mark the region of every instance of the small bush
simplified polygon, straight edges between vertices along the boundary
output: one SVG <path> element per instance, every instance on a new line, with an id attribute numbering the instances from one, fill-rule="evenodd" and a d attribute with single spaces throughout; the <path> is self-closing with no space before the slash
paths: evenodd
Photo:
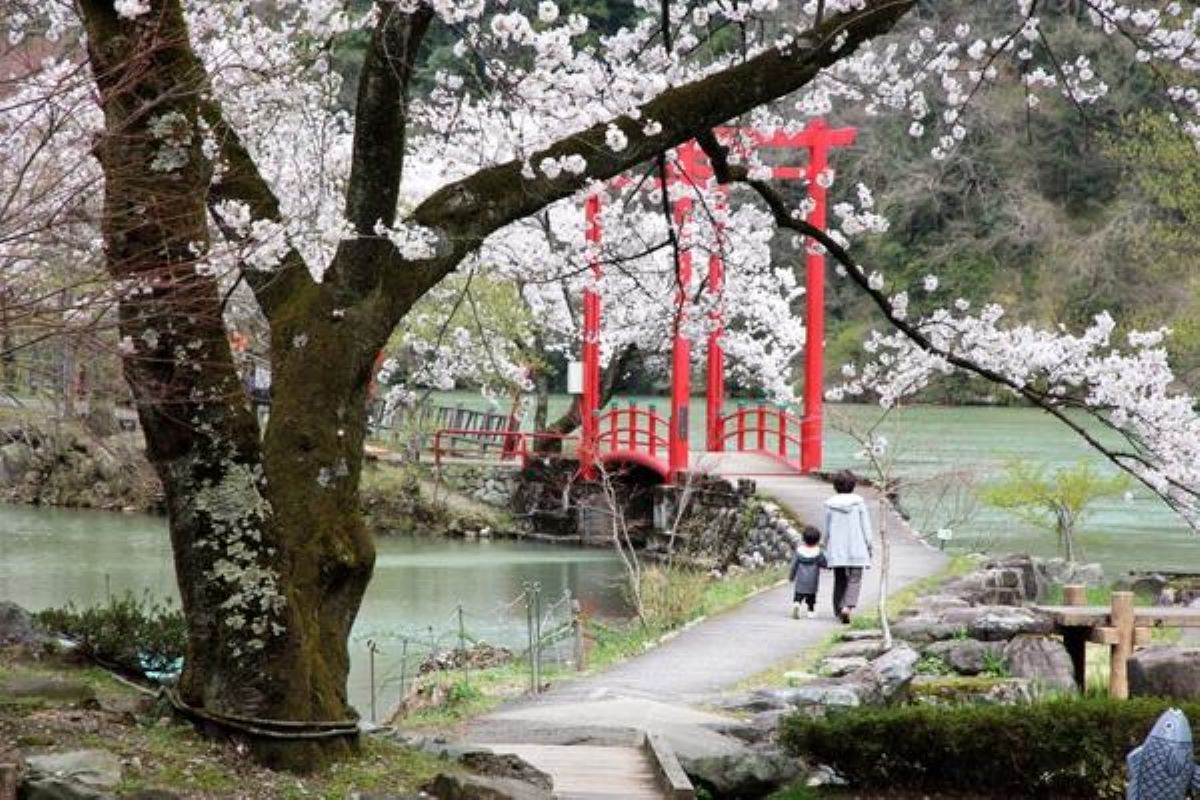
<path id="1" fill-rule="evenodd" d="M 1082 698 L 1016 706 L 906 707 L 856 710 L 817 721 L 798 714 L 783 721 L 782 742 L 792 752 L 811 761 L 831 766 L 858 788 L 869 790 L 906 790 L 922 792 L 987 792 L 997 798 L 1123 798 L 1124 760 L 1129 751 L 1143 741 L 1159 715 L 1171 705 L 1167 700 L 1141 699 L 1119 702 L 1103 698 Z M 1181 707 L 1193 724 L 1200 726 L 1200 702 Z"/>
<path id="2" fill-rule="evenodd" d="M 110 598 L 107 605 L 79 610 L 71 603 L 64 607 L 45 610 L 38 615 L 40 622 L 47 628 L 76 643 L 84 655 L 97 661 L 136 675 L 178 671 L 186 646 L 186 623 L 181 612 L 144 594 L 140 597 L 127 591 L 123 596 Z"/>
<path id="3" fill-rule="evenodd" d="M 675 628 L 702 614 L 705 591 L 712 579 L 704 573 L 682 568 L 667 569 L 652 565 L 641 573 L 641 596 L 645 617 L 648 624 L 665 629 Z"/>

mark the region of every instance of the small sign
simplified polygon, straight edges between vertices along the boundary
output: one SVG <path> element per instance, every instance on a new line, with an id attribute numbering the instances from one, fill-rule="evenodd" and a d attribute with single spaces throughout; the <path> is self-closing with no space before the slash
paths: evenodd
<path id="1" fill-rule="evenodd" d="M 582 394 L 584 385 L 584 376 L 583 363 L 578 361 L 570 361 L 567 366 L 567 390 L 569 394 Z"/>

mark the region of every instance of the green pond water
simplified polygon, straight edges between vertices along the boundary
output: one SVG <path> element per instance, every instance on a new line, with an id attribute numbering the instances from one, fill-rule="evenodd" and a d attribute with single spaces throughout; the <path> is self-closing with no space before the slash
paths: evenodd
<path id="1" fill-rule="evenodd" d="M 888 413 L 879 429 L 895 455 L 893 472 L 911 484 L 901 498 L 917 529 L 928 532 L 949 525 L 955 535 L 947 549 L 995 552 L 1023 551 L 1052 556 L 1057 548 L 1052 535 L 1024 524 L 1005 513 L 976 502 L 977 488 L 1002 474 L 1007 462 L 1016 459 L 1046 465 L 1049 470 L 1087 460 L 1105 475 L 1117 470 L 1062 423 L 1041 411 L 1029 408 L 912 406 Z M 1130 485 L 1131 499 L 1113 498 L 1096 501 L 1082 525 L 1083 558 L 1101 562 L 1113 576 L 1134 569 L 1200 570 L 1200 535 L 1194 532 L 1160 500 L 1139 484 Z M 855 456 L 861 449 L 854 439 L 837 429 L 849 426 L 862 430 L 880 420 L 883 413 L 877 406 L 827 404 L 824 470 L 849 468 L 866 475 L 864 462 Z M 705 402 L 697 396 L 689 407 L 691 447 L 704 449 Z M 483 398 L 468 391 L 436 394 L 434 402 L 471 408 L 486 408 Z M 670 408 L 667 397 L 619 397 L 618 404 L 656 405 L 661 415 Z M 570 398 L 560 395 L 551 398 L 551 418 L 565 409 Z M 1095 435 L 1111 441 L 1112 433 L 1087 426 Z M 737 402 L 729 402 L 726 411 L 736 409 Z"/>
<path id="2" fill-rule="evenodd" d="M 459 604 L 467 636 L 516 648 L 525 647 L 527 631 L 523 583 L 540 582 L 547 627 L 564 618 L 562 597 L 568 589 L 590 612 L 609 616 L 625 613 L 619 586 L 621 567 L 616 556 L 600 550 L 507 541 L 466 542 L 443 539 L 386 538 L 378 540 L 375 571 L 352 635 L 351 700 L 368 717 L 371 694 L 369 640 L 379 648 L 375 663 L 377 704 L 380 716 L 394 706 L 399 690 L 402 639 L 409 638 L 409 679 L 418 659 L 433 646 L 443 649 L 457 645 Z M 0 505 L 0 597 L 33 610 L 74 602 L 78 607 L 103 603 L 108 593 L 148 592 L 155 598 L 178 598 L 165 522 L 152 516 L 20 507 Z"/>

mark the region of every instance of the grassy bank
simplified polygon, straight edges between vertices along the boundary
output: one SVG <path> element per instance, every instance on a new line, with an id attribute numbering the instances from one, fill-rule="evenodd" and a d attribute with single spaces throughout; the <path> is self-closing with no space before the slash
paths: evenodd
<path id="1" fill-rule="evenodd" d="M 174 721 L 155 701 L 117 681 L 103 671 L 54 655 L 33 660 L 16 651 L 0 651 L 0 760 L 13 749 L 24 756 L 82 749 L 100 749 L 117 755 L 124 764 L 122 778 L 114 792 L 117 797 L 130 797 L 149 790 L 166 790 L 185 800 L 229 800 L 249 796 L 287 800 L 344 800 L 358 792 L 414 793 L 439 772 L 448 770 L 446 762 L 383 739 L 364 737 L 357 755 L 305 776 L 274 772 L 255 765 L 239 747 L 201 738 L 190 725 Z"/>

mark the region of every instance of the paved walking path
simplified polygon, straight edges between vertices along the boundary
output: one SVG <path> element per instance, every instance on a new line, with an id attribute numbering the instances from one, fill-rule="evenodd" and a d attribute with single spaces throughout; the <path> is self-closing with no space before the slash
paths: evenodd
<path id="1" fill-rule="evenodd" d="M 616 695 L 686 702 L 704 702 L 778 663 L 798 657 L 828 638 L 842 626 L 834 619 L 831 600 L 832 574 L 827 572 L 822 574 L 817 619 L 791 619 L 791 585 L 777 587 L 755 596 L 737 608 L 694 625 L 663 645 L 596 675 L 558 684 L 538 700 L 542 704 Z M 800 520 L 823 528 L 824 521 L 823 503 L 833 492 L 826 482 L 788 472 L 767 458 L 746 453 L 711 459 L 717 463 L 710 471 L 732 476 L 750 474 L 757 482 L 758 492 L 787 507 Z M 899 515 L 889 511 L 888 525 L 891 547 L 890 591 L 895 591 L 914 581 L 937 572 L 947 563 L 944 555 L 915 538 Z M 860 610 L 869 611 L 879 598 L 878 568 L 865 573 Z M 872 491 L 864 489 L 878 536 L 879 506 Z M 881 552 L 877 537 L 876 560 Z"/>
<path id="2" fill-rule="evenodd" d="M 568 750 L 581 757 L 580 743 L 626 744 L 620 735 L 647 733 L 661 735 L 683 756 L 692 758 L 733 753 L 744 746 L 718 731 L 731 719 L 700 708 L 770 667 L 805 654 L 843 626 L 832 617 L 830 573 L 825 573 L 818 599 L 818 619 L 791 619 L 791 585 L 769 589 L 730 611 L 695 624 L 666 643 L 603 672 L 556 685 L 545 693 L 502 709 L 473 723 L 466 735 L 473 742 L 523 742 L 552 747 L 535 754 L 555 753 L 554 765 L 579 762 Z M 823 503 L 833 490 L 824 482 L 794 473 L 766 457 L 749 454 L 702 454 L 693 463 L 728 478 L 749 477 L 756 480 L 758 492 L 785 506 L 800 520 L 821 527 L 824 521 Z M 894 592 L 914 581 L 941 571 L 947 558 L 918 540 L 899 516 L 889 510 L 887 522 L 892 553 L 889 591 Z M 870 610 L 879 596 L 878 570 L 871 570 L 865 575 L 860 610 Z M 872 491 L 865 489 L 877 534 L 879 530 L 879 506 Z"/>

